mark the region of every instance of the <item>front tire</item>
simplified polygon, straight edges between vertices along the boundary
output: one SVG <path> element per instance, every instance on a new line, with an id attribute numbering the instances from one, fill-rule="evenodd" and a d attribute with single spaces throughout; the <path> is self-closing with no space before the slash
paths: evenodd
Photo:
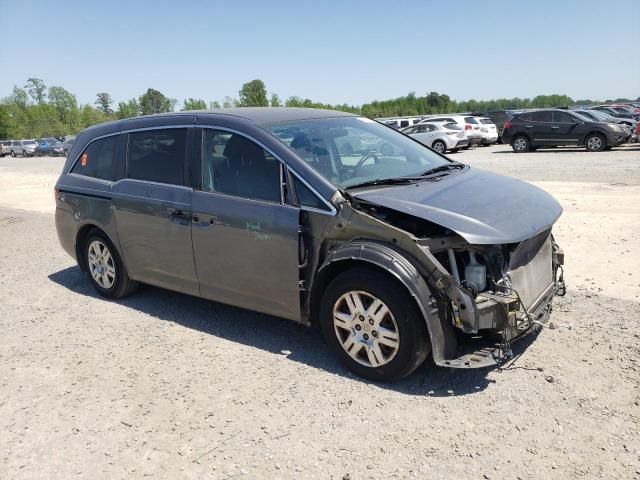
<path id="1" fill-rule="evenodd" d="M 607 145 L 606 144 L 606 140 L 603 135 L 599 134 L 591 134 L 585 139 L 585 144 L 587 151 L 592 152 L 599 152 L 605 149 Z"/>
<path id="2" fill-rule="evenodd" d="M 521 153 L 529 151 L 531 147 L 530 140 L 526 137 L 521 135 L 514 138 L 511 145 L 514 152 Z"/>
<path id="3" fill-rule="evenodd" d="M 16 157 L 16 153 L 13 151 L 11 151 L 11 157 L 14 158 Z"/>
<path id="4" fill-rule="evenodd" d="M 386 274 L 372 268 L 358 267 L 342 273 L 331 282 L 325 292 L 320 310 L 320 319 L 323 336 L 341 362 L 356 374 L 375 381 L 392 381 L 407 376 L 423 363 L 430 349 L 425 322 L 415 302 L 402 285 Z"/>
<path id="5" fill-rule="evenodd" d="M 137 288 L 138 283 L 129 278 L 128 273 L 124 264 L 120 258 L 117 251 L 107 237 L 100 230 L 94 230 L 87 238 L 84 249 L 86 266 L 90 277 L 91 282 L 96 290 L 105 297 L 114 299 L 122 298 L 131 294 Z"/>

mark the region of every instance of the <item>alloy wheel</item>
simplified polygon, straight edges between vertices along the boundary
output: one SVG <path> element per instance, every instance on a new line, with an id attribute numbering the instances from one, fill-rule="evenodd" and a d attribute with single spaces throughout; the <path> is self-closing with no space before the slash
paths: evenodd
<path id="1" fill-rule="evenodd" d="M 513 146 L 516 151 L 522 151 L 526 150 L 527 146 L 527 142 L 524 138 L 520 137 L 515 140 Z"/>
<path id="2" fill-rule="evenodd" d="M 398 325 L 390 309 L 378 298 L 364 291 L 349 291 L 338 298 L 333 307 L 333 322 L 336 336 L 345 352 L 353 359 L 364 366 L 376 368 L 391 362 L 398 352 L 400 341 Z"/>
<path id="3" fill-rule="evenodd" d="M 603 142 L 601 138 L 597 136 L 593 136 L 588 139 L 587 145 L 589 149 L 589 150 L 594 151 L 600 150 L 603 146 Z"/>
<path id="4" fill-rule="evenodd" d="M 93 278 L 99 286 L 107 290 L 113 287 L 116 277 L 115 262 L 107 246 L 102 242 L 98 240 L 93 240 L 89 246 L 87 259 L 90 272 Z"/>
<path id="5" fill-rule="evenodd" d="M 446 148 L 443 142 L 439 141 L 437 141 L 433 144 L 433 148 L 436 152 L 440 153 L 444 153 L 446 149 Z"/>

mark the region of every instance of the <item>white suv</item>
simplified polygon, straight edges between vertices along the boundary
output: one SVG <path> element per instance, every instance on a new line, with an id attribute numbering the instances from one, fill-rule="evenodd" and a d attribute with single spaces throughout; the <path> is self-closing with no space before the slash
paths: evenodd
<path id="1" fill-rule="evenodd" d="M 461 148 L 467 147 L 468 141 L 464 131 L 458 124 L 452 123 L 429 122 L 418 124 L 401 130 L 401 132 L 414 138 L 421 143 L 431 148 L 439 153 L 444 153 L 447 151 L 456 152 Z"/>
<path id="2" fill-rule="evenodd" d="M 419 123 L 427 123 L 425 122 L 434 123 L 434 122 L 441 123 L 457 123 L 464 131 L 468 140 L 468 146 L 466 147 L 476 144 L 480 144 L 482 141 L 482 136 L 479 123 L 476 121 L 475 117 L 471 116 L 457 115 L 435 115 L 424 119 Z"/>
<path id="3" fill-rule="evenodd" d="M 478 117 L 477 119 L 480 124 L 482 137 L 482 145 L 490 145 L 498 141 L 498 132 L 496 126 L 490 118 L 484 117 Z"/>

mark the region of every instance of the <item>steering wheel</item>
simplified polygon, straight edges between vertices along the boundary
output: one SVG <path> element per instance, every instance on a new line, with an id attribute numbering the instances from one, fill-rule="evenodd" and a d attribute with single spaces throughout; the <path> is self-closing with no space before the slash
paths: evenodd
<path id="1" fill-rule="evenodd" d="M 354 167 L 353 172 L 353 176 L 355 177 L 358 170 L 369 158 L 373 158 L 375 163 L 379 163 L 379 159 L 377 156 L 374 152 L 375 151 L 368 151 L 360 158 Z"/>

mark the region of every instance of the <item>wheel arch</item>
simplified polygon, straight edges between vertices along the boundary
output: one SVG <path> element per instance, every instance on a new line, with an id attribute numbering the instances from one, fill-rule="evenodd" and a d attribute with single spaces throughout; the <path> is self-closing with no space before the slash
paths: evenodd
<path id="1" fill-rule="evenodd" d="M 607 135 L 603 132 L 600 130 L 594 129 L 589 131 L 589 132 L 585 134 L 582 140 L 582 144 L 585 145 L 588 138 L 593 135 L 597 135 L 603 138 L 605 143 L 605 147 L 608 144 L 607 139 Z"/>
<path id="2" fill-rule="evenodd" d="M 433 296 L 429 285 L 409 258 L 401 252 L 385 244 L 365 241 L 353 241 L 331 252 L 318 270 L 311 288 L 310 313 L 310 320 L 313 325 L 319 325 L 319 304 L 329 283 L 340 274 L 352 268 L 360 266 L 367 266 L 375 268 L 395 278 L 414 300 L 425 322 L 431 345 L 433 357 L 436 362 L 445 358 L 451 350 L 457 348 L 454 329 L 440 318 L 438 308 Z"/>
<path id="3" fill-rule="evenodd" d="M 75 245 L 76 260 L 82 271 L 87 271 L 86 259 L 83 250 L 84 245 L 91 232 L 95 230 L 99 231 L 103 235 L 107 238 L 120 257 L 122 258 L 121 252 L 119 251 L 116 243 L 102 227 L 96 223 L 90 222 L 82 225 L 78 230 L 76 234 Z"/>

